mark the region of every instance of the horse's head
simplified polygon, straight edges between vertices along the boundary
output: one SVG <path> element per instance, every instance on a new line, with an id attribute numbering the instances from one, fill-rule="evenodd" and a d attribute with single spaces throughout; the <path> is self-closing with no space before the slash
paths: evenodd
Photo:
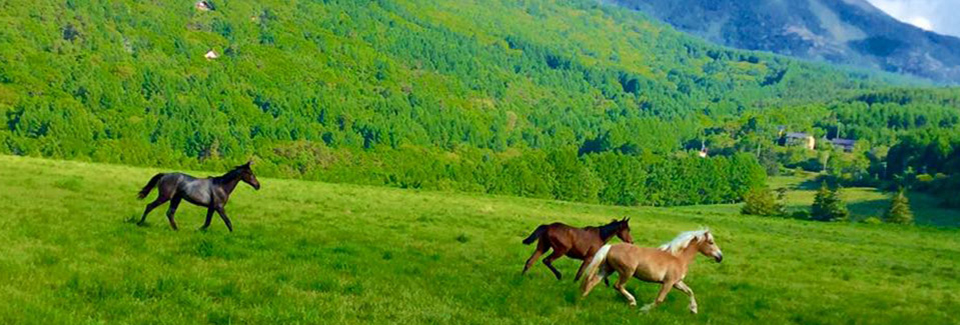
<path id="1" fill-rule="evenodd" d="M 254 189 L 259 190 L 260 188 L 260 184 L 257 179 L 251 168 L 251 162 L 249 161 L 245 164 L 235 168 L 240 172 L 240 179 L 244 182 L 252 186 Z"/>
<path id="2" fill-rule="evenodd" d="M 722 260 L 723 256 L 720 248 L 716 245 L 713 234 L 708 230 L 704 233 L 704 237 L 697 242 L 697 247 L 700 253 L 706 256 L 713 257 L 719 264 Z"/>
<path id="3" fill-rule="evenodd" d="M 632 244 L 633 243 L 633 239 L 630 232 L 629 222 L 629 218 L 624 217 L 624 218 L 618 221 L 616 220 L 613 221 L 617 226 L 616 234 L 618 238 L 624 242 Z"/>

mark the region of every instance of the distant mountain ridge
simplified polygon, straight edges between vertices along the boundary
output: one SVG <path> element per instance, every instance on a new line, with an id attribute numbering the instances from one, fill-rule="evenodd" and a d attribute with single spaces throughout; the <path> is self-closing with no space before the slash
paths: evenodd
<path id="1" fill-rule="evenodd" d="M 743 49 L 767 51 L 803 58 L 868 67 L 890 72 L 901 73 L 953 84 L 960 83 L 960 38 L 938 34 L 898 21 L 864 0 L 656 0 L 609 0 L 613 3 L 644 12 L 677 28 L 717 43 Z"/>

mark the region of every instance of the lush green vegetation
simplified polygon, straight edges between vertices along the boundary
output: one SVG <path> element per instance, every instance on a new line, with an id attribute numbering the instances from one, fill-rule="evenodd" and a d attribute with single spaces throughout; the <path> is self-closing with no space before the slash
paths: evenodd
<path id="1" fill-rule="evenodd" d="M 318 323 L 539 323 L 562 322 L 619 323 L 848 323 L 956 323 L 960 299 L 958 229 L 846 223 L 827 223 L 739 215 L 737 207 L 625 208 L 506 197 L 477 196 L 261 178 L 262 190 L 239 187 L 228 207 L 237 230 L 231 234 L 219 223 L 206 232 L 197 231 L 204 214 L 201 208 L 185 205 L 177 212 L 182 231 L 172 232 L 160 212 L 150 216 L 148 228 L 133 225 L 145 202 L 135 200 L 135 193 L 156 170 L 97 164 L 0 156 L 0 269 L 1 323 Z M 519 243 L 538 224 L 559 220 L 579 225 L 592 225 L 621 216 L 632 216 L 632 234 L 640 245 L 657 245 L 683 231 L 709 225 L 726 257 L 721 265 L 701 257 L 693 264 L 686 282 L 696 291 L 701 314 L 689 315 L 686 297 L 675 291 L 661 308 L 645 316 L 627 305 L 619 294 L 603 286 L 586 299 L 578 299 L 577 286 L 569 281 L 558 282 L 539 264 L 524 278 L 518 274 L 532 248 Z M 654 298 L 657 286 L 633 281 L 626 287 L 642 301 Z M 571 276 L 578 264 L 563 258 L 555 263 L 561 271 Z M 913 205 L 918 219 L 926 218 L 925 206 Z"/>
<path id="2" fill-rule="evenodd" d="M 783 216 L 785 207 L 783 203 L 778 202 L 778 198 L 774 196 L 773 191 L 763 187 L 757 188 L 751 190 L 744 195 L 744 202 L 740 212 L 746 215 L 769 216 Z"/>
<path id="3" fill-rule="evenodd" d="M 891 205 L 884 215 L 884 219 L 888 222 L 902 224 L 914 224 L 913 215 L 910 209 L 909 200 L 905 194 L 905 190 L 901 189 L 897 193 L 891 200 Z"/>
<path id="4" fill-rule="evenodd" d="M 840 195 L 840 189 L 836 187 L 831 187 L 824 181 L 814 198 L 814 202 L 811 208 L 810 216 L 812 220 L 823 221 L 844 221 L 848 220 L 849 214 L 846 204 L 842 199 Z"/>
<path id="5" fill-rule="evenodd" d="M 628 10 L 591 1 L 406 1 L 228 1 L 214 1 L 214 11 L 197 11 L 191 2 L 42 1 L 4 4 L 0 18 L 0 111 L 5 127 L 0 127 L 1 153 L 152 166 L 221 169 L 253 157 L 263 175 L 412 188 L 452 190 L 627 205 L 672 205 L 734 202 L 763 181 L 753 156 L 770 175 L 784 168 L 825 171 L 849 185 L 870 186 L 904 185 L 902 180 L 929 180 L 915 186 L 928 192 L 955 193 L 960 186 L 958 90 L 950 89 L 888 88 L 903 81 L 890 76 L 851 71 L 754 52 L 730 50 L 691 38 Z M 854 153 L 841 153 L 826 144 L 813 151 L 777 146 L 779 126 L 820 136 L 853 138 L 860 142 Z M 715 157 L 699 162 L 688 153 L 703 147 Z M 221 55 L 216 60 L 203 58 L 209 49 Z"/>

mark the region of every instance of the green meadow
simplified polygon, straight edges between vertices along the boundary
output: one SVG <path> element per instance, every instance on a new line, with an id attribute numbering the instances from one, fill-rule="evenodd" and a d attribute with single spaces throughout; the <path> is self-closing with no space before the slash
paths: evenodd
<path id="1" fill-rule="evenodd" d="M 884 192 L 876 188 L 866 187 L 841 188 L 841 196 L 847 203 L 851 221 L 860 221 L 872 217 L 882 219 L 885 212 L 889 207 L 892 194 Z M 804 210 L 808 211 L 821 184 L 816 181 L 816 174 L 809 173 L 799 176 L 789 176 L 769 177 L 768 182 L 768 188 L 775 190 L 783 187 L 788 190 L 782 202 L 785 206 L 788 214 L 797 211 Z M 940 199 L 924 193 L 914 192 L 909 192 L 908 196 L 910 200 L 912 210 L 915 214 L 915 222 L 920 225 L 944 227 L 960 227 L 960 211 L 943 207 Z M 706 206 L 688 206 L 672 208 L 679 211 L 700 211 L 721 212 L 727 214 L 738 214 L 743 204 L 719 204 Z"/>
<path id="2" fill-rule="evenodd" d="M 960 322 L 960 232 L 953 228 L 923 225 L 912 227 L 850 223 L 824 223 L 738 215 L 734 205 L 672 208 L 627 208 L 517 198 L 420 191 L 262 178 L 260 192 L 241 184 L 227 208 L 237 230 L 230 234 L 218 219 L 208 232 L 198 231 L 205 209 L 184 203 L 177 213 L 181 231 L 171 231 L 164 216 L 166 205 L 153 213 L 144 227 L 134 225 L 146 202 L 135 200 L 135 193 L 158 170 L 123 166 L 0 156 L 0 324 L 369 323 L 541 324 L 546 323 L 716 323 L 720 324 L 849 323 L 944 324 Z M 639 245 L 659 245 L 682 231 L 710 226 L 726 256 L 721 265 L 701 256 L 692 266 L 686 281 L 696 293 L 701 308 L 698 316 L 687 313 L 687 297 L 675 290 L 661 307 L 646 315 L 628 306 L 619 294 L 603 286 L 582 300 L 572 279 L 578 263 L 564 258 L 555 263 L 566 278 L 558 283 L 541 263 L 520 277 L 521 266 L 534 248 L 519 242 L 539 224 L 560 221 L 579 226 L 594 225 L 624 216 L 632 217 L 632 234 Z M 882 204 L 885 195 L 852 188 L 847 195 L 855 215 L 877 214 L 870 207 Z M 918 203 L 914 210 L 922 224 L 953 224 L 949 213 Z M 642 304 L 653 299 L 658 286 L 631 281 L 628 286 Z M 790 193 L 791 209 L 799 208 L 808 193 L 795 179 L 773 179 L 798 189 Z M 196 171 L 198 177 L 217 173 Z"/>

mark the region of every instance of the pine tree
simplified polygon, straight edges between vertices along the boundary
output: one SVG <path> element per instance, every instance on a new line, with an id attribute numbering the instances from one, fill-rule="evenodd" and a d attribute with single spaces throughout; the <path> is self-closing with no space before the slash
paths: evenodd
<path id="1" fill-rule="evenodd" d="M 824 181 L 816 194 L 814 202 L 811 208 L 811 216 L 812 220 L 825 221 L 829 220 L 828 211 L 828 205 L 827 201 L 830 195 L 830 190 Z"/>
<path id="2" fill-rule="evenodd" d="M 905 194 L 905 190 L 901 188 L 893 198 L 889 207 L 884 216 L 885 221 L 890 223 L 903 224 L 909 225 L 914 223 L 913 216 L 909 204 L 909 200 Z"/>
<path id="3" fill-rule="evenodd" d="M 819 221 L 839 221 L 846 220 L 849 215 L 846 205 L 840 196 L 839 189 L 831 189 L 826 182 L 823 182 L 815 197 L 811 212 L 811 219 Z"/>

